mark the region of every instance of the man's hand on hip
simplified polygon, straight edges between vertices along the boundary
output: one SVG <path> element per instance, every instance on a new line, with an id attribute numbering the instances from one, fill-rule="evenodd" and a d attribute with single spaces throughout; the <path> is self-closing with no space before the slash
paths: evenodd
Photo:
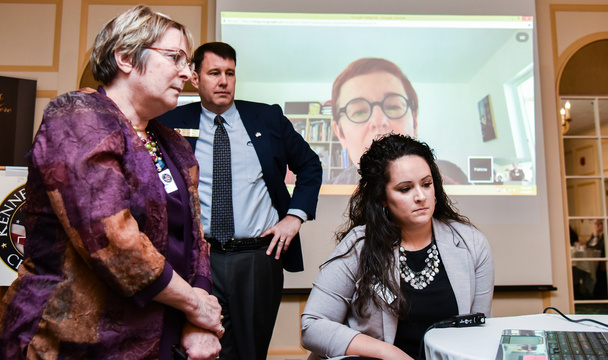
<path id="1" fill-rule="evenodd" d="M 287 215 L 287 216 L 271 228 L 262 233 L 261 236 L 262 237 L 272 234 L 274 235 L 266 253 L 270 256 L 276 246 L 277 249 L 275 257 L 277 260 L 280 258 L 281 254 L 287 251 L 292 240 L 299 231 L 301 227 L 302 221 L 299 217 L 292 215 Z"/>

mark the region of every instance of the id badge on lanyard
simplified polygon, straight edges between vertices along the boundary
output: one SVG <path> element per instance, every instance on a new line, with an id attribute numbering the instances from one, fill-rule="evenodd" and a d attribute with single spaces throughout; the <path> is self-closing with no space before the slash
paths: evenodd
<path id="1" fill-rule="evenodd" d="M 164 186 L 166 193 L 171 193 L 177 190 L 178 189 L 174 179 L 171 173 L 169 168 L 167 168 L 158 174 Z"/>

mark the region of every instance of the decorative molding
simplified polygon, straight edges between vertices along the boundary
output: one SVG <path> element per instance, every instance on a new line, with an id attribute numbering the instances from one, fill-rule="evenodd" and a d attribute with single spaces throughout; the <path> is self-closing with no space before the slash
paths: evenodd
<path id="1" fill-rule="evenodd" d="M 558 83 L 562 72 L 565 65 L 573 54 L 585 45 L 593 41 L 604 39 L 608 38 L 608 32 L 599 32 L 595 34 L 591 34 L 583 37 L 571 44 L 564 50 L 561 56 L 558 54 L 557 21 L 556 17 L 558 12 L 603 12 L 608 13 L 608 5 L 599 5 L 551 4 L 550 6 L 549 4 L 551 24 L 550 23 L 552 42 L 552 52 L 554 68 L 554 75 L 557 83 Z M 559 86 L 556 87 L 556 92 L 558 92 Z"/>
<path id="2" fill-rule="evenodd" d="M 57 90 L 37 90 L 36 93 L 36 98 L 45 98 L 52 99 L 56 97 L 57 95 Z"/>
<path id="3" fill-rule="evenodd" d="M 52 65 L 48 66 L 34 65 L 0 65 L 0 71 L 7 72 L 58 72 L 59 64 L 59 53 L 61 38 L 61 30 L 63 7 L 63 0 L 0 0 L 0 4 L 15 4 L 19 5 L 28 4 L 55 4 L 55 26 L 53 40 L 53 44 Z"/>
<path id="4" fill-rule="evenodd" d="M 554 66 L 556 82 L 557 86 L 555 91 L 559 92 L 559 83 L 561 79 L 561 76 L 565 67 L 569 61 L 580 49 L 589 44 L 596 41 L 608 39 L 608 31 L 603 32 L 599 32 L 587 35 L 578 39 L 572 43 L 563 51 L 561 55 L 556 58 L 554 62 Z"/>

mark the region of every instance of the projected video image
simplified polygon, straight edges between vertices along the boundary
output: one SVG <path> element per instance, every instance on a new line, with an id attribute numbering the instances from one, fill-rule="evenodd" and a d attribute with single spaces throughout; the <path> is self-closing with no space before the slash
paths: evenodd
<path id="1" fill-rule="evenodd" d="M 223 12 L 221 16 L 221 40 L 231 44 L 237 50 L 237 98 L 281 105 L 296 129 L 319 155 L 324 167 L 323 193 L 350 193 L 358 180 L 358 159 L 376 136 L 393 131 L 410 135 L 428 143 L 435 151 L 448 193 L 462 195 L 535 195 L 535 139 L 532 17 L 526 16 L 459 16 L 244 13 Z M 294 175 L 287 175 L 286 182 L 294 183 Z"/>

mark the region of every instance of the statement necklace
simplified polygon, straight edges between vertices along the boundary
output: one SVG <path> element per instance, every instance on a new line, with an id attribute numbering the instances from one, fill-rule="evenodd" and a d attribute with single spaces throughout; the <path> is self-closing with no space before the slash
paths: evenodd
<path id="1" fill-rule="evenodd" d="M 406 263 L 407 258 L 405 248 L 402 246 L 399 247 L 399 254 L 400 272 L 402 279 L 413 288 L 419 290 L 426 288 L 434 279 L 439 272 L 439 267 L 440 261 L 436 244 L 434 238 L 432 239 L 431 246 L 427 251 L 428 256 L 425 260 L 426 265 L 425 268 L 418 272 L 414 272 Z"/>
<path id="2" fill-rule="evenodd" d="M 162 172 L 166 165 L 164 161 L 154 133 L 146 129 L 146 137 L 143 137 L 137 132 L 138 130 L 137 126 L 136 126 L 131 123 L 132 126 L 144 144 L 145 148 L 147 149 L 154 163 L 158 173 Z"/>

